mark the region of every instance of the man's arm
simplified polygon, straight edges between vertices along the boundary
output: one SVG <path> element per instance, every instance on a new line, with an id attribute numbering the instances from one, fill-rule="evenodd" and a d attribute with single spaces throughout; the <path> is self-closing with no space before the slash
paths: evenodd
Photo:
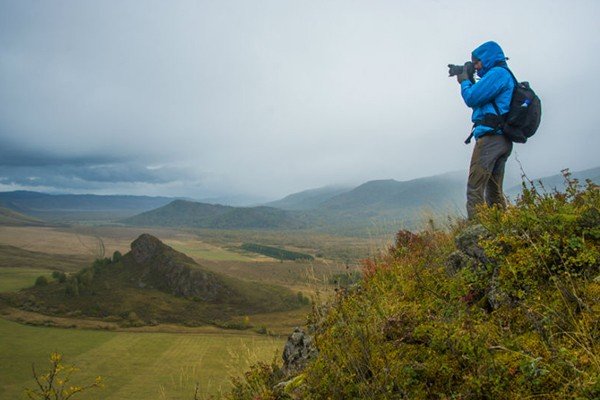
<path id="1" fill-rule="evenodd" d="M 467 106 L 472 108 L 479 107 L 492 101 L 504 88 L 508 81 L 509 74 L 501 68 L 493 68 L 481 79 L 475 84 L 472 83 L 468 80 L 461 82 L 461 94 Z"/>

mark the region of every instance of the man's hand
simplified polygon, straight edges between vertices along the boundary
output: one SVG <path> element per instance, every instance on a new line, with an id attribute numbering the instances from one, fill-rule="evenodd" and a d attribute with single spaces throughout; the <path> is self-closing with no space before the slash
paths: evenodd
<path id="1" fill-rule="evenodd" d="M 467 73 L 467 65 L 465 62 L 465 64 L 463 67 L 463 71 L 462 73 L 457 75 L 457 80 L 460 85 L 463 81 L 470 79 Z"/>

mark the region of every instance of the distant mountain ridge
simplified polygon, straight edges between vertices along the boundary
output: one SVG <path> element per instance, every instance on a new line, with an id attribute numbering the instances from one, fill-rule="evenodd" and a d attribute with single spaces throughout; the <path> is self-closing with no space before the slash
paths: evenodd
<path id="1" fill-rule="evenodd" d="M 28 191 L 13 191 L 11 192 L 0 192 L 0 205 L 17 212 L 50 221 L 89 219 L 100 219 L 108 221 L 112 219 L 122 218 L 160 207 L 174 200 L 176 198 L 126 195 L 61 194 L 50 194 Z"/>
<path id="2" fill-rule="evenodd" d="M 308 210 L 317 208 L 330 199 L 336 196 L 349 191 L 353 189 L 350 187 L 327 186 L 322 188 L 311 189 L 288 195 L 282 199 L 264 204 L 267 206 L 288 210 Z"/>
<path id="3" fill-rule="evenodd" d="M 532 179 L 533 184 L 539 189 L 543 189 L 551 191 L 555 189 L 561 191 L 565 189 L 565 177 L 561 174 L 554 175 L 541 178 Z M 579 180 L 580 184 L 585 184 L 585 180 L 589 179 L 596 184 L 600 184 L 600 167 L 584 170 L 571 172 L 571 178 Z M 515 185 L 506 190 L 506 193 L 513 198 L 517 196 L 521 191 L 523 185 Z"/>
<path id="4" fill-rule="evenodd" d="M 12 209 L 19 211 L 66 210 L 77 210 L 84 211 L 97 210 L 99 211 L 117 209 L 126 209 L 137 210 L 141 208 L 154 208 L 174 200 L 176 198 L 166 197 L 136 196 L 132 195 L 104 195 L 82 194 L 50 194 L 28 191 L 14 191 L 10 192 L 0 192 L 0 203 Z"/>
<path id="5" fill-rule="evenodd" d="M 25 215 L 7 208 L 0 207 L 0 226 L 47 226 L 47 223 L 39 219 Z"/>
<path id="6" fill-rule="evenodd" d="M 184 227 L 216 229 L 316 229 L 347 233 L 372 227 L 393 231 L 401 224 L 406 228 L 416 228 L 426 220 L 465 214 L 464 208 L 467 172 L 459 171 L 404 181 L 390 179 L 368 181 L 354 188 L 326 187 L 290 194 L 282 199 L 254 207 L 235 207 L 162 197 L 125 196 L 62 195 L 56 196 L 30 192 L 16 192 L 0 193 L 0 203 L 14 210 L 44 219 L 48 213 L 55 217 L 59 206 L 65 209 L 70 203 L 71 209 L 102 213 L 102 204 L 107 209 L 114 207 L 105 215 L 100 215 L 104 220 L 117 221 L 126 225 L 143 226 Z M 571 176 L 583 182 L 587 177 L 600 184 L 600 167 L 573 172 Z M 558 174 L 540 179 L 547 190 L 564 187 L 562 175 Z M 506 194 L 513 198 L 522 190 L 518 185 L 505 190 Z"/>
<path id="7" fill-rule="evenodd" d="M 125 224 L 139 226 L 190 227 L 200 228 L 223 229 L 296 229 L 309 228 L 329 230 L 348 230 L 369 226 L 374 223 L 383 228 L 387 223 L 397 227 L 399 220 L 412 224 L 421 219 L 425 211 L 438 211 L 445 214 L 458 213 L 464 202 L 465 173 L 453 172 L 440 175 L 400 182 L 391 179 L 370 181 L 352 189 L 329 187 L 309 190 L 293 194 L 275 202 L 267 203 L 272 206 L 246 207 L 234 207 L 177 200 L 165 206 L 119 221 Z M 273 205 L 279 205 L 285 209 L 274 208 Z"/>
<path id="8" fill-rule="evenodd" d="M 335 210 L 354 211 L 367 208 L 383 211 L 394 210 L 403 210 L 409 208 L 428 206 L 435 208 L 447 203 L 454 203 L 458 196 L 463 196 L 466 179 L 464 172 L 453 172 L 445 174 L 406 181 L 398 181 L 391 179 L 369 181 L 348 192 L 335 196 L 324 203 L 321 208 L 328 210 Z"/>
<path id="9" fill-rule="evenodd" d="M 180 200 L 176 200 L 164 206 L 120 221 L 126 225 L 143 226 L 186 227 L 220 229 L 295 229 L 307 227 L 307 222 L 303 220 L 302 215 L 289 211 L 266 206 L 250 207 L 235 207 Z"/>

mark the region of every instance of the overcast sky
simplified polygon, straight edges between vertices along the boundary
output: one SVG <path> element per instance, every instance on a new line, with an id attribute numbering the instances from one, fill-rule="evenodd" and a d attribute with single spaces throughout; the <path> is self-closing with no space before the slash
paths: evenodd
<path id="1" fill-rule="evenodd" d="M 509 65 L 519 80 L 529 80 L 543 102 L 543 122 L 536 136 L 526 145 L 516 145 L 510 164 L 511 175 L 518 176 L 517 158 L 531 177 L 554 174 L 566 167 L 577 170 L 599 166 L 600 127 L 600 1 L 375 1 L 282 1 L 140 1 L 52 1 L 0 0 L 0 190 L 27 189 L 52 192 L 142 194 L 200 198 L 237 195 L 277 198 L 296 191 L 332 184 L 356 184 L 375 179 L 405 180 L 467 168 L 472 147 L 462 144 L 470 129 L 470 112 L 462 101 L 456 79 L 447 77 L 447 64 L 467 61 L 474 47 L 488 40 L 496 40 L 510 58 Z"/>

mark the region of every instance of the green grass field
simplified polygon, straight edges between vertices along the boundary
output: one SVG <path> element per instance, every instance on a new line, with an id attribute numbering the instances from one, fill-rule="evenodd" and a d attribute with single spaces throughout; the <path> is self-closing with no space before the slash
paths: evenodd
<path id="1" fill-rule="evenodd" d="M 22 325 L 0 319 L 0 399 L 25 399 L 24 388 L 32 385 L 31 366 L 34 362 L 38 371 L 47 368 L 50 351 L 62 352 L 66 363 L 75 365 L 81 369 L 75 376 L 74 383 L 90 382 L 99 375 L 105 379 L 105 389 L 92 391 L 77 398 L 114 400 L 137 399 L 192 399 L 196 382 L 200 384 L 201 398 L 228 388 L 230 374 L 241 374 L 249 364 L 261 360 L 268 361 L 282 351 L 284 341 L 263 336 L 247 335 L 237 333 L 211 334 L 181 334 L 112 332 L 34 327 Z"/>
<path id="2" fill-rule="evenodd" d="M 51 271 L 44 269 L 32 269 L 14 268 L 8 267 L 10 268 L 0 268 L 0 293 L 2 292 L 15 291 L 24 288 L 33 286 L 37 277 L 44 274 L 50 281 L 51 277 Z"/>
<path id="3" fill-rule="evenodd" d="M 193 399 L 196 381 L 200 383 L 201 399 L 229 386 L 229 376 L 243 374 L 249 364 L 261 360 L 268 361 L 281 354 L 285 340 L 256 335 L 249 331 L 222 330 L 215 333 L 188 333 L 124 332 L 36 327 L 16 323 L 0 318 L 0 399 L 25 399 L 24 388 L 32 384 L 31 363 L 41 370 L 47 367 L 50 351 L 63 352 L 66 364 L 76 364 L 81 370 L 73 383 L 90 383 L 98 374 L 105 379 L 105 388 L 77 398 L 84 399 Z M 313 291 L 312 275 L 325 282 L 327 276 L 345 269 L 344 264 L 320 259 L 314 262 L 279 262 L 263 257 L 230 250 L 247 240 L 314 253 L 322 249 L 326 257 L 344 253 L 353 240 L 321 236 L 278 235 L 261 232 L 217 232 L 212 237 L 205 232 L 200 235 L 172 230 L 161 230 L 156 233 L 169 245 L 195 259 L 201 264 L 215 271 L 244 279 L 266 283 L 276 283 L 309 296 Z M 122 228 L 84 227 L 57 229 L 0 227 L 0 292 L 17 290 L 33 285 L 39 275 L 50 275 L 50 267 L 71 272 L 89 265 L 95 256 L 94 250 L 101 241 L 109 255 L 117 249 L 124 253 L 128 251 L 130 242 L 139 234 L 138 230 Z M 250 315 L 250 324 L 255 327 L 266 326 L 270 331 L 285 335 L 304 322 L 309 306 L 289 312 Z"/>
<path id="4" fill-rule="evenodd" d="M 225 261 L 254 261 L 258 259 L 255 255 L 245 255 L 240 253 L 227 250 L 227 249 L 198 241 L 186 241 L 166 240 L 165 243 L 178 251 L 198 260 Z"/>

